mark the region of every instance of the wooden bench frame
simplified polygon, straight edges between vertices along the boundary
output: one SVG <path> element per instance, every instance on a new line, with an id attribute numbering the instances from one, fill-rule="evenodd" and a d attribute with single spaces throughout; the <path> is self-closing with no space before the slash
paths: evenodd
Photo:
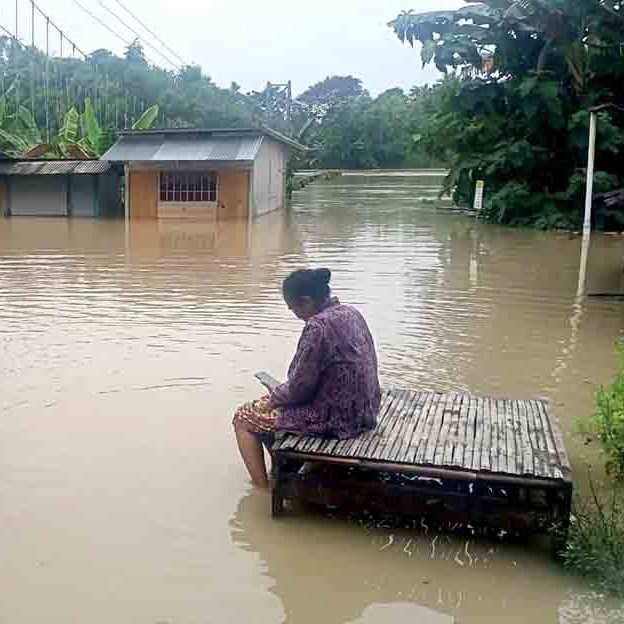
<path id="1" fill-rule="evenodd" d="M 524 401 L 450 393 L 427 393 L 404 390 L 387 390 L 384 395 L 377 429 L 353 440 L 339 441 L 287 434 L 279 435 L 272 448 L 273 466 L 272 514 L 277 517 L 283 513 L 285 499 L 298 499 L 322 505 L 398 515 L 427 517 L 440 523 L 470 524 L 520 533 L 552 533 L 554 548 L 560 548 L 570 522 L 573 487 L 570 464 L 564 447 L 562 434 L 547 402 L 540 400 Z M 305 462 L 316 466 L 316 470 L 300 471 Z"/>
<path id="2" fill-rule="evenodd" d="M 277 451 L 273 454 L 272 515 L 277 518 L 284 513 L 284 500 L 289 499 L 352 510 L 366 511 L 429 519 L 440 525 L 444 523 L 468 524 L 522 534 L 550 532 L 554 528 L 560 529 L 553 542 L 554 549 L 560 548 L 569 524 L 573 489 L 571 480 L 556 481 L 543 479 L 530 479 L 442 469 L 324 457 L 289 451 Z M 301 473 L 300 468 L 306 462 L 312 462 L 322 468 L 337 468 L 337 471 L 312 470 Z M 380 473 L 390 476 L 390 481 L 381 481 L 374 477 Z M 399 476 L 399 482 L 391 482 L 392 476 Z M 359 474 L 354 479 L 353 472 L 354 468 Z"/>

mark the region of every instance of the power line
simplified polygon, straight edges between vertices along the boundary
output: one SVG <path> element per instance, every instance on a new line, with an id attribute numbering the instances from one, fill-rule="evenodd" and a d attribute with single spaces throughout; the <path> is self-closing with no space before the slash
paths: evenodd
<path id="1" fill-rule="evenodd" d="M 61 39 L 61 47 L 63 39 L 72 45 L 72 49 L 78 51 L 86 60 L 87 54 L 83 51 L 76 45 L 74 41 L 70 40 L 65 34 L 50 18 L 33 0 L 29 0 L 33 8 L 37 10 L 40 15 L 46 20 L 46 27 L 52 26 L 60 35 Z"/>
<path id="2" fill-rule="evenodd" d="M 1 24 L 0 25 L 0 30 L 1 30 L 12 39 L 22 47 L 25 48 L 24 44 L 18 39 L 18 37 L 5 27 Z"/>
<path id="3" fill-rule="evenodd" d="M 123 42 L 126 47 L 130 47 L 132 43 L 126 40 L 101 19 L 84 6 L 79 0 L 73 0 L 75 4 L 91 17 L 95 21 L 98 23 L 110 33 L 118 39 Z M 147 60 L 153 64 L 155 64 L 146 54 L 145 56 L 146 60 Z"/>
<path id="4" fill-rule="evenodd" d="M 140 39 L 144 41 L 146 45 L 153 49 L 157 53 L 169 63 L 177 69 L 181 69 L 180 68 L 179 64 L 173 61 L 167 56 L 163 53 L 157 48 L 145 40 L 134 28 L 129 25 L 121 18 L 101 0 L 97 0 L 98 4 L 99 4 L 118 21 Z"/>
<path id="5" fill-rule="evenodd" d="M 138 17 L 120 0 L 115 0 L 119 6 L 120 6 L 153 37 L 162 45 L 176 58 L 185 66 L 190 65 L 184 59 L 173 50 L 151 29 Z"/>
<path id="6" fill-rule="evenodd" d="M 110 27 L 97 16 L 88 9 L 78 0 L 73 0 L 76 5 L 93 19 L 97 22 L 111 34 L 123 42 L 127 46 L 131 46 L 131 43 L 127 41 L 118 33 Z"/>

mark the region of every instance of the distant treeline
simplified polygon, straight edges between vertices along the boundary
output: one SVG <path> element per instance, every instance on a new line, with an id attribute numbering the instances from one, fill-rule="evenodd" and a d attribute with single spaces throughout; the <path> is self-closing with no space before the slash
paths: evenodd
<path id="1" fill-rule="evenodd" d="M 295 136 L 305 128 L 301 140 L 315 149 L 298 165 L 309 167 L 355 168 L 416 167 L 441 164 L 424 153 L 420 143 L 422 117 L 433 105 L 433 89 L 414 88 L 408 95 L 395 88 L 372 99 L 359 80 L 350 76 L 332 76 L 309 88 L 289 103 L 285 91 L 272 88 L 261 92 L 243 93 L 234 81 L 229 88 L 220 88 L 196 66 L 187 66 L 178 71 L 169 71 L 147 64 L 140 42 L 136 42 L 127 48 L 123 58 L 103 49 L 94 51 L 86 60 L 75 58 L 49 58 L 36 49 L 22 47 L 9 37 L 0 38 L 0 64 L 2 71 L 0 114 L 0 149 L 11 151 L 10 137 L 28 135 L 26 143 L 33 143 L 34 133 L 44 143 L 62 130 L 67 111 L 74 107 L 80 114 L 84 111 L 86 99 L 90 100 L 100 125 L 113 138 L 115 130 L 131 127 L 148 107 L 157 104 L 159 112 L 154 127 L 242 127 L 264 123 Z"/>

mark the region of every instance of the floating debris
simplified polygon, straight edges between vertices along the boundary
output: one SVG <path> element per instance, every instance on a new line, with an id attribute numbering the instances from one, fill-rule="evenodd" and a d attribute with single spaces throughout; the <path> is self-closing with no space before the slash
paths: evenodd
<path id="1" fill-rule="evenodd" d="M 383 551 L 389 547 L 393 545 L 394 541 L 394 536 L 392 533 L 389 537 L 389 540 L 387 544 L 380 549 L 380 552 Z"/>

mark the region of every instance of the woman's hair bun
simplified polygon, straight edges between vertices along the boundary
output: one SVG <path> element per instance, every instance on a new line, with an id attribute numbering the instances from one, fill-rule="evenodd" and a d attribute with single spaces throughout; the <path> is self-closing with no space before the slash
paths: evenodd
<path id="1" fill-rule="evenodd" d="M 324 285 L 328 285 L 331 279 L 331 271 L 326 268 L 319 268 L 314 271 L 315 275 Z"/>
<path id="2" fill-rule="evenodd" d="M 310 297 L 317 301 L 321 302 L 327 299 L 330 295 L 329 283 L 331 278 L 331 271 L 326 268 L 320 268 L 318 269 L 304 269 L 295 271 L 286 278 L 283 283 L 283 290 L 285 297 L 293 299 L 299 299 L 303 297 Z"/>

